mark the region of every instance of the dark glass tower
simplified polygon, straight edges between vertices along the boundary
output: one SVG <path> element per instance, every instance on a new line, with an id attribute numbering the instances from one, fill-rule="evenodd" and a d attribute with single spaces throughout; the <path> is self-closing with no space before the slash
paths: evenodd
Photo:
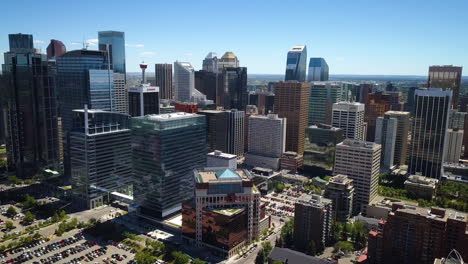
<path id="1" fill-rule="evenodd" d="M 152 115 L 132 118 L 132 139 L 134 178 L 134 198 L 139 207 L 139 214 L 153 218 L 164 218 L 180 211 L 182 202 L 193 197 L 194 190 L 193 169 L 203 167 L 206 161 L 206 124 L 205 117 L 197 114 L 179 113 L 170 113 L 172 114 Z"/>
<path id="2" fill-rule="evenodd" d="M 113 72 L 107 68 L 107 61 L 106 52 L 91 50 L 76 50 L 65 53 L 57 63 L 57 69 L 59 93 L 60 110 L 63 126 L 63 131 L 66 132 L 71 129 L 72 121 L 72 110 L 77 109 L 83 109 L 85 103 L 91 109 L 98 109 L 106 111 L 115 111 L 115 93 L 113 87 Z"/>
<path id="3" fill-rule="evenodd" d="M 9 34 L 10 51 L 4 54 L 3 80 L 1 95 L 5 100 L 3 116 L 6 122 L 6 140 L 9 168 L 15 168 L 19 177 L 33 176 L 38 169 L 43 167 L 58 168 L 59 164 L 59 152 L 57 122 L 56 90 L 55 76 L 52 69 L 49 65 L 45 55 L 37 53 L 32 46 L 33 40 L 32 35 L 18 34 Z"/>
<path id="4" fill-rule="evenodd" d="M 452 90 L 443 91 L 443 89 L 431 88 L 426 90 L 420 89 L 415 91 L 415 109 L 411 132 L 411 143 L 409 151 L 409 173 L 414 174 L 418 172 L 423 176 L 433 178 L 440 179 L 442 170 L 442 165 L 444 158 L 444 148 L 446 131 L 448 127 L 449 110 L 451 105 Z"/>
<path id="5" fill-rule="evenodd" d="M 218 92 L 219 99 L 219 103 L 217 102 L 218 105 L 224 107 L 224 109 L 236 109 L 241 111 L 245 111 L 248 99 L 247 82 L 247 67 L 228 67 L 223 69 L 223 82 L 222 91 Z"/>
<path id="6" fill-rule="evenodd" d="M 97 110 L 90 110 L 86 109 L 73 111 L 73 124 L 72 129 L 69 133 L 69 144 L 70 150 L 72 189 L 77 207 L 90 209 L 99 206 L 108 201 L 109 192 L 127 190 L 132 182 L 131 134 L 130 125 L 130 119 L 128 115 Z"/>
<path id="7" fill-rule="evenodd" d="M 305 45 L 303 46 L 295 46 L 288 52 L 286 66 L 285 81 L 294 80 L 301 82 L 305 82 L 306 78 L 307 50 Z"/>

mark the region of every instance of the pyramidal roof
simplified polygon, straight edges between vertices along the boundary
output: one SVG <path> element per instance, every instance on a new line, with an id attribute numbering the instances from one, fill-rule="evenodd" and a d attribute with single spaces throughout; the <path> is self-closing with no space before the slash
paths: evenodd
<path id="1" fill-rule="evenodd" d="M 235 172 L 230 169 L 225 169 L 216 172 L 216 175 L 219 180 L 241 179 L 241 177 Z"/>

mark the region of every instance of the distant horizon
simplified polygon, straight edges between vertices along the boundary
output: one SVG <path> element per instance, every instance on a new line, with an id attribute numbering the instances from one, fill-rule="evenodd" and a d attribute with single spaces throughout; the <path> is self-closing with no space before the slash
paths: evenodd
<path id="1" fill-rule="evenodd" d="M 165 62 L 184 61 L 189 62 L 197 69 L 201 69 L 203 60 L 209 52 L 216 52 L 220 57 L 227 51 L 233 52 L 239 59 L 240 65 L 257 74 L 281 74 L 285 72 L 287 52 L 295 45 L 307 45 L 307 66 L 311 57 L 323 57 L 327 62 L 331 72 L 361 75 L 396 75 L 425 76 L 430 65 L 449 65 L 468 66 L 468 41 L 466 11 L 468 7 L 468 0 L 439 1 L 435 0 L 393 1 L 316 1 L 298 0 L 292 4 L 286 1 L 253 2 L 244 0 L 239 0 L 235 3 L 214 1 L 156 1 L 142 0 L 135 3 L 85 0 L 64 2 L 57 0 L 44 0 L 30 12 L 23 12 L 31 9 L 30 1 L 6 1 L 1 5 L 4 11 L 0 33 L 0 54 L 9 50 L 8 34 L 20 33 L 33 35 L 35 47 L 45 51 L 50 39 L 61 40 L 69 51 L 83 48 L 85 42 L 92 49 L 98 49 L 98 32 L 110 30 L 125 32 L 126 68 L 128 72 L 138 72 L 139 64 L 143 61 L 150 65 Z M 0 56 L 0 65 L 4 57 Z"/>

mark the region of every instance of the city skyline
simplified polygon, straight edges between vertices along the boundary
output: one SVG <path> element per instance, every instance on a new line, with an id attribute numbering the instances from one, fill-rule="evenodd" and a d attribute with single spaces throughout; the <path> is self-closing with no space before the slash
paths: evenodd
<path id="1" fill-rule="evenodd" d="M 363 1 L 359 4 L 343 2 L 338 4 L 300 2 L 303 7 L 292 12 L 283 12 L 290 9 L 287 3 L 276 2 L 255 6 L 239 4 L 230 7 L 230 14 L 224 13 L 222 4 L 209 2 L 197 3 L 155 3 L 148 1 L 132 6 L 110 5 L 106 2 L 92 2 L 92 9 L 84 2 L 69 3 L 65 9 L 55 1 L 46 1 L 47 12 L 30 13 L 27 17 L 21 17 L 22 23 L 17 23 L 19 12 L 27 7 L 23 2 L 4 2 L 5 14 L 4 25 L 0 30 L 0 52 L 8 51 L 8 34 L 16 33 L 33 34 L 36 46 L 44 52 L 51 39 L 61 40 L 69 50 L 81 49 L 85 40 L 89 43 L 89 49 L 98 49 L 98 31 L 112 30 L 126 32 L 126 56 L 128 72 L 138 72 L 138 64 L 144 61 L 150 65 L 157 63 L 172 63 L 177 60 L 191 62 L 196 70 L 201 69 L 203 59 L 211 51 L 221 54 L 225 51 L 231 51 L 238 56 L 242 66 L 248 67 L 251 74 L 283 74 L 288 50 L 295 45 L 307 45 L 309 57 L 324 57 L 330 67 L 330 74 L 427 75 L 428 65 L 443 65 L 450 64 L 461 66 L 468 60 L 468 55 L 462 48 L 468 44 L 468 35 L 463 33 L 468 23 L 463 19 L 464 11 L 468 6 L 468 2 L 455 0 L 448 3 L 422 1 L 382 3 Z M 204 30 L 192 30 L 186 25 L 193 25 Z M 232 19 L 220 19 L 226 16 L 235 18 L 237 23 L 232 23 Z M 317 20 L 322 22 L 319 27 L 314 26 Z M 44 19 L 45 14 L 55 19 Z M 170 15 L 178 13 L 177 20 Z M 206 9 L 214 10 L 207 15 Z M 310 10 L 316 10 L 311 17 Z"/>

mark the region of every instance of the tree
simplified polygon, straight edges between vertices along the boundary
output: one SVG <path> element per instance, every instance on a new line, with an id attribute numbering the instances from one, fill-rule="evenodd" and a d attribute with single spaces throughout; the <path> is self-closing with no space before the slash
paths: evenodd
<path id="1" fill-rule="evenodd" d="M 8 230 L 11 230 L 15 228 L 14 224 L 12 224 L 14 223 L 10 221 L 6 221 L 5 226 Z"/>
<path id="2" fill-rule="evenodd" d="M 260 249 L 257 255 L 255 260 L 255 264 L 264 264 L 265 262 L 264 250 L 262 249 Z"/>
<path id="3" fill-rule="evenodd" d="M 264 242 L 262 242 L 262 249 L 263 247 L 265 257 L 268 257 L 272 249 L 272 246 L 270 242 L 268 241 Z"/>
<path id="4" fill-rule="evenodd" d="M 206 262 L 201 260 L 197 258 L 191 263 L 194 264 L 206 264 Z"/>
<path id="5" fill-rule="evenodd" d="M 138 264 L 152 264 L 156 261 L 156 257 L 151 254 L 151 252 L 143 250 L 141 250 L 137 252 L 134 258 L 136 260 Z"/>
<path id="6" fill-rule="evenodd" d="M 187 255 L 179 251 L 175 251 L 171 253 L 174 260 L 174 264 L 185 264 L 189 263 L 190 259 Z"/>
<path id="7" fill-rule="evenodd" d="M 25 223 L 30 224 L 35 221 L 35 217 L 34 216 L 31 212 L 27 211 L 25 214 L 25 215 L 23 219 L 23 220 Z"/>
<path id="8" fill-rule="evenodd" d="M 285 189 L 285 185 L 281 183 L 278 183 L 275 187 L 275 191 L 276 193 L 280 193 Z"/>
<path id="9" fill-rule="evenodd" d="M 19 184 L 21 182 L 18 178 L 17 176 L 8 176 L 8 178 L 7 179 L 10 184 L 15 185 Z"/>
<path id="10" fill-rule="evenodd" d="M 25 195 L 24 196 L 24 201 L 20 204 L 25 208 L 31 208 L 37 205 L 37 202 L 35 198 L 27 194 Z"/>
<path id="11" fill-rule="evenodd" d="M 7 213 L 9 216 L 13 216 L 17 214 L 17 210 L 12 206 L 11 206 L 7 209 Z"/>

